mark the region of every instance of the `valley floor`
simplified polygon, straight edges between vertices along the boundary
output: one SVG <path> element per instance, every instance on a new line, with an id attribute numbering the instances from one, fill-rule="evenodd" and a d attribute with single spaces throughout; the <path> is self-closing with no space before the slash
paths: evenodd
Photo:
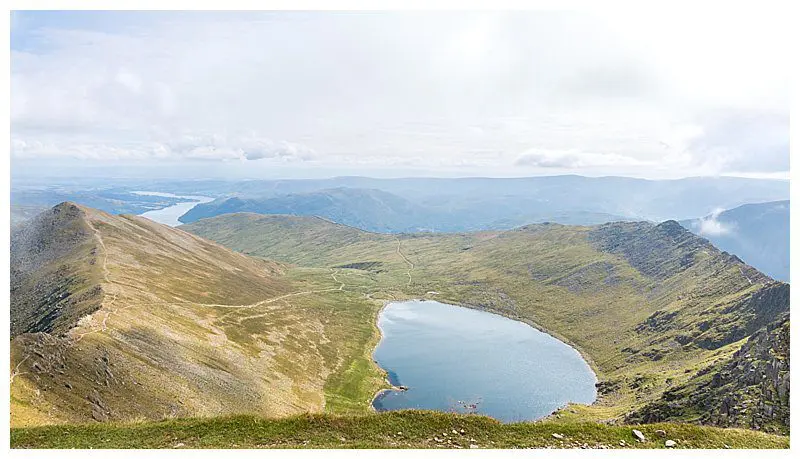
<path id="1" fill-rule="evenodd" d="M 482 448 L 593 448 L 608 449 L 631 448 L 665 448 L 666 440 L 673 440 L 676 448 L 789 448 L 789 437 L 773 435 L 742 429 L 725 429 L 687 424 L 663 423 L 638 426 L 607 425 L 594 423 L 564 423 L 549 421 L 530 423 L 502 424 L 485 416 L 416 411 L 402 411 L 358 416 L 341 416 L 326 414 L 302 415 L 279 419 L 267 419 L 248 416 L 198 419 L 187 419 L 121 424 L 62 425 L 11 429 L 12 448 L 272 448 Z M 646 438 L 644 442 L 637 441 L 633 434 L 633 428 L 640 430 Z"/>

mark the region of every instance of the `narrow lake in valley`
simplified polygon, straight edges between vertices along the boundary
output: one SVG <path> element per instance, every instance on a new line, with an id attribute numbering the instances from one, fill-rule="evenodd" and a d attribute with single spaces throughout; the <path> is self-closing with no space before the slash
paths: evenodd
<path id="1" fill-rule="evenodd" d="M 381 392 L 372 403 L 377 411 L 407 409 L 424 409 L 454 412 L 473 412 L 490 416 L 505 422 L 535 420 L 546 416 L 569 402 L 589 404 L 596 399 L 595 374 L 575 349 L 549 335 L 521 322 L 490 313 L 431 301 L 402 301 L 388 304 L 382 311 L 377 322 L 383 336 L 374 353 L 375 360 L 388 374 L 393 386 L 408 388 L 403 391 L 389 390 Z"/>
<path id="2" fill-rule="evenodd" d="M 204 196 L 182 195 L 177 195 L 170 193 L 137 191 L 133 194 L 158 196 L 189 199 L 193 201 L 179 203 L 162 209 L 145 212 L 141 214 L 141 216 L 166 225 L 174 227 L 183 224 L 177 219 L 198 204 L 212 201 L 214 198 Z"/>

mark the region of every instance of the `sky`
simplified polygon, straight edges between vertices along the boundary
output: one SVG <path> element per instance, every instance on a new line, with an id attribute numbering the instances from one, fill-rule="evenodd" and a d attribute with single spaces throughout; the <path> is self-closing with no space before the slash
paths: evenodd
<path id="1" fill-rule="evenodd" d="M 11 12 L 11 174 L 82 174 L 192 178 L 288 178 L 344 175 L 401 176 L 523 176 L 573 174 L 673 178 L 703 175 L 736 175 L 789 178 L 789 27 L 785 13 L 757 10 L 598 12 L 319 12 Z"/>

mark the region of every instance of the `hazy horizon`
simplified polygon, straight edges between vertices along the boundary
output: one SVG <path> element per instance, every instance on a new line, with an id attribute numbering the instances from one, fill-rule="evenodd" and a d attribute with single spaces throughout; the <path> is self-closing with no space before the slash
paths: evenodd
<path id="1" fill-rule="evenodd" d="M 314 178 L 347 175 L 382 177 L 419 176 L 482 176 L 509 177 L 575 174 L 586 176 L 623 176 L 653 179 L 727 175 L 787 178 L 789 169 L 788 46 L 782 15 L 768 10 L 700 10 L 687 15 L 676 10 L 572 13 L 547 11 L 499 12 L 160 12 L 16 11 L 11 13 L 11 153 L 13 177 L 85 175 L 109 177 L 241 179 Z M 713 14 L 714 34 L 707 32 Z"/>

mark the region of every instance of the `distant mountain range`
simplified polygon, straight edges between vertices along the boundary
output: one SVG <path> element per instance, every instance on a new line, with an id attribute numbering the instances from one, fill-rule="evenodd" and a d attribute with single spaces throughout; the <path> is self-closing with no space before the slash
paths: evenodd
<path id="1" fill-rule="evenodd" d="M 180 222 L 189 223 L 201 219 L 229 213 L 246 212 L 265 214 L 281 214 L 320 217 L 368 231 L 392 233 L 429 231 L 438 232 L 453 232 L 489 229 L 509 229 L 529 223 L 552 221 L 568 224 L 596 224 L 611 221 L 629 220 L 625 216 L 580 210 L 544 211 L 522 197 L 493 198 L 493 202 L 487 202 L 489 198 L 471 205 L 465 201 L 456 203 L 454 199 L 436 204 L 430 202 L 418 203 L 385 191 L 374 189 L 336 188 L 310 192 L 296 193 L 271 198 L 249 198 L 231 197 L 196 206 L 180 218 Z"/>
<path id="2" fill-rule="evenodd" d="M 508 229 L 530 223 L 551 222 L 566 224 L 598 224 L 612 221 L 686 219 L 708 214 L 716 208 L 730 208 L 747 203 L 787 199 L 789 191 L 788 181 L 762 180 L 725 177 L 672 180 L 648 180 L 618 177 L 594 178 L 568 175 L 524 178 L 430 178 L 378 179 L 359 177 L 343 177 L 320 180 L 249 181 L 226 185 L 214 182 L 214 187 L 220 198 L 215 201 L 195 207 L 179 219 L 185 223 L 221 214 L 241 211 L 270 214 L 315 215 L 370 231 L 400 232 L 409 231 L 470 231 L 488 229 Z"/>
<path id="3" fill-rule="evenodd" d="M 747 263 L 776 279 L 788 282 L 790 275 L 790 201 L 769 202 L 743 205 L 729 210 L 714 212 L 702 218 L 680 221 L 684 227 L 707 239 L 720 249 L 737 255 Z"/>

